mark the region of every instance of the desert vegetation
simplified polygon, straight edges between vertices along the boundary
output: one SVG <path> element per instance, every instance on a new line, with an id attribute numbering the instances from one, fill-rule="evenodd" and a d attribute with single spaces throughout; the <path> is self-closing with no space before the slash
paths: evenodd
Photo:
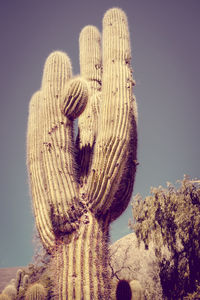
<path id="1" fill-rule="evenodd" d="M 143 200 L 141 196 L 137 195 L 134 199 L 133 204 L 133 217 L 134 221 L 131 225 L 140 243 L 142 240 L 147 250 L 151 244 L 153 244 L 159 267 L 159 275 L 163 293 L 163 299 L 200 299 L 199 291 L 200 281 L 200 234 L 199 230 L 200 226 L 200 180 L 191 180 L 186 175 L 183 180 L 179 181 L 175 187 L 170 183 L 167 184 L 167 188 L 160 187 L 151 189 L 151 195 L 147 197 Z"/>

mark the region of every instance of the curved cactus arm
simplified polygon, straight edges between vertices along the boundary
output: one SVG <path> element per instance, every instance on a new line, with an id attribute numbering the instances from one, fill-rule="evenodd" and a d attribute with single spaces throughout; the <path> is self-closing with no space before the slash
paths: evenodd
<path id="1" fill-rule="evenodd" d="M 43 120 L 41 108 L 42 92 L 38 91 L 32 97 L 29 106 L 28 131 L 27 129 L 27 154 L 28 152 L 27 160 L 29 179 L 33 201 L 33 208 L 35 217 L 36 225 L 42 241 L 46 249 L 53 247 L 55 238 L 53 232 L 52 224 L 50 218 L 50 208 L 47 199 L 46 191 L 47 185 L 47 180 L 42 168 L 43 164 L 41 149 L 42 140 L 41 129 L 43 126 Z"/>
<path id="2" fill-rule="evenodd" d="M 47 190 L 47 194 L 51 207 L 51 217 L 56 228 L 56 225 L 61 231 L 68 230 L 68 226 L 76 219 L 73 209 L 77 204 L 78 194 L 77 196 L 78 185 L 77 174 L 75 173 L 77 168 L 74 157 L 75 150 L 73 140 L 73 125 L 72 121 L 65 117 L 61 110 L 65 96 L 63 92 L 67 82 L 71 76 L 71 64 L 69 59 L 65 53 L 59 52 L 54 52 L 46 60 L 44 68 L 42 84 L 42 89 L 44 96 L 42 100 L 43 124 L 42 132 L 43 144 L 41 144 L 44 164 L 43 165 L 44 172 L 48 183 Z"/>
<path id="3" fill-rule="evenodd" d="M 30 177 L 30 183 L 32 191 L 33 203 L 37 226 L 42 240 L 49 252 L 55 241 L 55 232 L 57 237 L 63 234 L 72 232 L 77 226 L 78 217 L 82 214 L 82 206 L 78 198 L 79 179 L 78 176 L 78 167 L 75 160 L 75 147 L 73 137 L 73 119 L 79 116 L 86 106 L 88 95 L 88 91 L 87 82 L 80 78 L 71 79 L 71 64 L 67 54 L 57 51 L 50 54 L 45 63 L 41 89 L 41 91 L 35 94 L 32 99 L 30 104 L 27 139 L 27 160 Z"/>
<path id="4" fill-rule="evenodd" d="M 114 219 L 120 215 L 127 206 L 129 202 L 133 187 L 134 177 L 136 169 L 137 127 L 136 123 L 137 119 L 136 103 L 132 93 L 132 87 L 134 83 L 132 75 L 132 71 L 130 63 L 131 57 L 131 52 L 127 19 L 125 13 L 120 9 L 114 8 L 107 11 L 103 20 L 103 64 L 102 87 L 99 116 L 97 120 L 98 124 L 98 132 L 95 145 L 93 159 L 87 184 L 83 188 L 82 193 L 88 197 L 89 207 L 98 215 L 103 215 L 109 212 L 111 213 L 111 218 Z"/>

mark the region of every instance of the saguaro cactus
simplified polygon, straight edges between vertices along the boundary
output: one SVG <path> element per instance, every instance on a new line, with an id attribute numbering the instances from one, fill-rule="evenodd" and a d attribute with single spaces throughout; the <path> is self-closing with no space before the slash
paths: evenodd
<path id="1" fill-rule="evenodd" d="M 47 59 L 45 63 L 41 89 L 34 94 L 30 102 L 27 141 L 27 160 L 36 224 L 44 246 L 52 256 L 51 263 L 55 272 L 52 277 L 56 299 L 110 299 L 110 282 L 108 268 L 108 256 L 109 224 L 119 216 L 127 207 L 132 192 L 136 167 L 137 129 L 137 113 L 136 102 L 132 92 L 133 82 L 131 64 L 131 53 L 128 26 L 126 15 L 121 9 L 114 8 L 107 11 L 103 19 L 102 50 L 101 49 L 101 36 L 97 28 L 93 26 L 87 26 L 80 32 L 80 77 L 72 78 L 71 64 L 67 55 L 61 51 L 53 52 Z M 78 117 L 78 135 L 76 143 L 73 138 L 73 120 Z"/>

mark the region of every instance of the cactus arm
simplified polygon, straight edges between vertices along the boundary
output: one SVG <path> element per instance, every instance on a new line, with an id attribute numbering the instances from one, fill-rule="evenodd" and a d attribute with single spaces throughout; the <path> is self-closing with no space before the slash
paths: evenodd
<path id="1" fill-rule="evenodd" d="M 102 68 L 101 45 L 100 47 L 101 40 L 101 36 L 99 30 L 94 26 L 87 26 L 83 28 L 80 34 L 79 40 L 80 64 L 80 72 L 82 77 L 88 80 L 91 90 L 90 95 L 86 109 L 83 113 L 79 118 L 78 122 L 80 130 L 80 140 L 82 146 L 88 145 L 92 146 L 97 133 L 97 123 L 99 103 L 99 93 L 101 89 L 102 72 Z"/>
<path id="2" fill-rule="evenodd" d="M 88 99 L 88 103 L 85 110 L 80 116 L 78 120 L 79 134 L 79 146 L 78 144 L 79 152 L 79 158 L 81 173 L 81 182 L 87 181 L 87 178 L 91 164 L 93 150 L 97 134 L 98 128 L 98 122 L 97 122 L 101 97 L 101 90 L 102 68 L 101 41 L 101 35 L 98 29 L 95 26 L 89 25 L 83 28 L 80 34 L 79 41 L 79 46 L 80 70 L 81 76 L 87 80 L 90 87 L 90 94 Z"/>
<path id="3" fill-rule="evenodd" d="M 91 170 L 87 184 L 83 193 L 88 195 L 89 207 L 98 215 L 110 212 L 113 220 L 119 216 L 127 206 L 131 196 L 136 168 L 136 154 L 137 140 L 135 104 L 135 100 L 132 94 L 133 79 L 132 76 L 132 70 L 130 66 L 131 52 L 127 19 L 125 13 L 119 9 L 114 8 L 108 11 L 105 15 L 103 21 L 103 64 L 102 87 L 102 100 L 100 104 L 100 111 L 98 121 L 98 132 Z"/>
<path id="4" fill-rule="evenodd" d="M 79 47 L 80 51 L 79 52 L 80 66 L 80 70 L 81 76 L 88 80 L 92 89 L 95 90 L 100 90 L 101 88 L 102 74 L 102 65 L 101 42 L 101 35 L 99 31 L 95 26 L 89 25 L 84 27 L 80 33 L 79 40 Z"/>
<path id="5" fill-rule="evenodd" d="M 73 122 L 64 116 L 61 110 L 63 95 L 62 94 L 65 87 L 66 83 L 70 78 L 71 74 L 71 66 L 70 61 L 66 54 L 59 52 L 54 52 L 47 58 L 44 69 L 42 84 L 42 90 L 44 94 L 44 97 L 42 101 L 43 120 L 43 143 L 42 148 L 44 165 L 43 167 L 48 181 L 47 192 L 48 197 L 52 211 L 52 216 L 56 218 L 53 220 L 55 227 L 62 231 L 66 229 L 66 231 L 71 230 L 71 225 L 75 226 L 73 221 L 76 219 L 73 207 L 77 206 L 78 192 L 78 181 L 76 171 L 77 167 L 74 157 L 75 150 L 73 140 Z"/>
<path id="6" fill-rule="evenodd" d="M 49 206 L 48 204 L 45 189 L 46 191 L 47 181 L 45 175 L 42 168 L 43 163 L 41 154 L 40 145 L 42 143 L 41 130 L 40 130 L 43 125 L 42 123 L 43 119 L 41 113 L 41 109 L 42 93 L 39 91 L 32 96 L 29 106 L 28 131 L 27 129 L 27 163 L 32 196 L 33 200 L 33 209 L 35 217 L 36 225 L 42 241 L 46 249 L 53 247 L 55 239 L 53 232 L 52 224 L 50 219 L 49 212 Z"/>
<path id="7" fill-rule="evenodd" d="M 45 64 L 41 90 L 39 104 L 37 104 L 38 109 L 34 111 L 36 116 L 31 117 L 34 112 L 30 111 L 28 131 L 28 163 L 29 173 L 40 177 L 38 182 L 35 176 L 31 182 L 32 192 L 37 225 L 43 241 L 48 240 L 52 246 L 55 240 L 54 233 L 61 234 L 73 231 L 77 225 L 77 219 L 83 211 L 79 208 L 78 191 L 78 180 L 77 167 L 75 159 L 75 147 L 73 139 L 73 122 L 72 118 L 80 114 L 85 106 L 84 101 L 87 101 L 87 88 L 85 83 L 78 79 L 69 82 L 69 86 L 66 86 L 71 75 L 71 65 L 67 55 L 61 52 L 53 52 L 47 59 Z M 31 165 L 31 154 L 37 156 Z M 79 94 L 82 94 L 82 98 L 78 97 L 76 93 L 77 89 Z M 76 106 L 76 100 L 81 104 Z M 73 108 L 77 113 L 73 114 Z M 66 93 L 71 91 L 71 95 Z M 31 109 L 34 109 L 32 104 Z"/>

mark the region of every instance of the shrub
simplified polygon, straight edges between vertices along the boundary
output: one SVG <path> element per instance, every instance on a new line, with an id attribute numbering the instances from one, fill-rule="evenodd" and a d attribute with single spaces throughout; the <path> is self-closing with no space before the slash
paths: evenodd
<path id="1" fill-rule="evenodd" d="M 160 268 L 160 278 L 164 296 L 169 299 L 177 299 L 182 298 L 188 294 L 196 291 L 196 281 L 200 282 L 200 253 L 199 249 L 200 245 L 199 231 L 200 225 L 200 180 L 191 180 L 185 176 L 177 188 L 168 183 L 168 188 L 152 188 L 151 195 L 147 197 L 143 200 L 139 194 L 134 198 L 133 207 L 133 211 L 134 223 L 131 225 L 139 240 L 144 242 L 147 249 L 151 241 L 153 241 Z M 164 247 L 167 247 L 170 253 L 170 259 L 165 256 L 163 252 Z"/>

